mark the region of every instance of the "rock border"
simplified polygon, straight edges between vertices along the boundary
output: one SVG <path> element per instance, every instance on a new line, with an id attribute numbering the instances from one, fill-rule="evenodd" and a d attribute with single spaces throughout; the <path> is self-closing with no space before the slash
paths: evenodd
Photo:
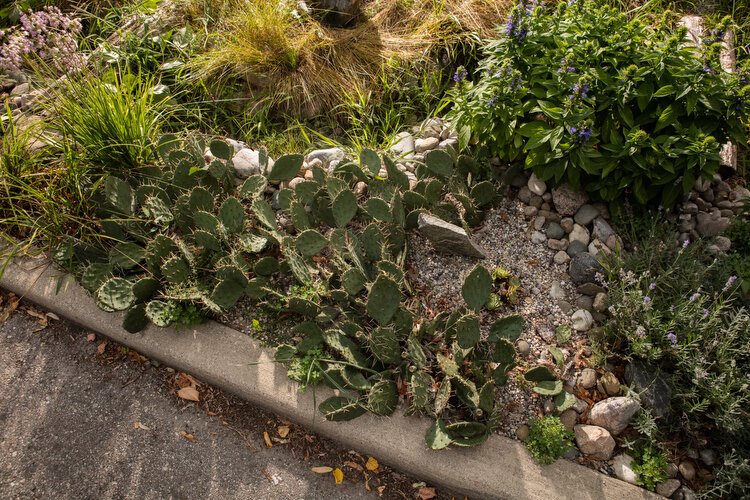
<path id="1" fill-rule="evenodd" d="M 129 334 L 121 328 L 120 314 L 101 311 L 84 290 L 72 278 L 60 272 L 45 258 L 11 260 L 0 278 L 0 286 L 48 310 L 174 368 L 191 373 L 201 380 L 234 394 L 265 409 L 290 419 L 346 446 L 372 455 L 392 467 L 475 498 L 492 499 L 535 499 L 564 498 L 613 500 L 630 499 L 656 499 L 661 497 L 641 488 L 618 480 L 566 460 L 559 460 L 550 466 L 540 466 L 534 462 L 521 443 L 495 434 L 484 444 L 476 448 L 430 451 L 424 441 L 424 434 L 430 423 L 428 419 L 414 416 L 408 417 L 398 410 L 392 417 L 379 417 L 369 414 L 349 422 L 327 422 L 316 410 L 315 403 L 322 401 L 333 392 L 325 387 L 300 393 L 298 384 L 288 379 L 285 368 L 273 361 L 275 350 L 262 347 L 249 336 L 212 321 L 189 329 L 157 328 L 152 325 L 139 334 Z"/>

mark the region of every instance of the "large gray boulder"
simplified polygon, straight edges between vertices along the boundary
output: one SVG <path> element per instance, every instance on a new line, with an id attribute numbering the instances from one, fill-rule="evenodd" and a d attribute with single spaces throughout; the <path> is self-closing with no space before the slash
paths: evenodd
<path id="1" fill-rule="evenodd" d="M 359 12 L 361 0 L 309 0 L 310 5 L 316 10 L 320 11 L 325 21 L 334 26 L 345 26 L 353 20 Z"/>
<path id="2" fill-rule="evenodd" d="M 450 223 L 432 215 L 424 213 L 420 213 L 418 219 L 418 226 L 419 232 L 431 242 L 436 250 L 456 254 L 482 259 L 486 258 L 485 251 L 473 241 L 463 228 Z"/>
<path id="3" fill-rule="evenodd" d="M 595 404 L 590 411 L 589 418 L 590 423 L 607 429 L 612 435 L 617 436 L 627 427 L 634 416 L 640 410 L 641 406 L 637 400 L 626 397 L 610 397 Z"/>
<path id="4" fill-rule="evenodd" d="M 672 391 L 667 381 L 664 376 L 659 370 L 639 361 L 633 361 L 626 367 L 624 375 L 626 383 L 636 392 L 639 394 L 639 398 L 644 407 L 649 408 L 654 417 L 666 419 L 670 414 L 670 407 Z"/>
<path id="5" fill-rule="evenodd" d="M 587 252 L 582 252 L 574 256 L 570 262 L 569 271 L 570 278 L 576 285 L 595 281 L 596 272 L 604 273 L 604 269 L 595 256 Z"/>

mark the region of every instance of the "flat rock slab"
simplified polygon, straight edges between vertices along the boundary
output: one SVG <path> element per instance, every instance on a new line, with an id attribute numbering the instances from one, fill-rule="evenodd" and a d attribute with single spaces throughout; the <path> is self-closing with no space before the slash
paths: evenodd
<path id="1" fill-rule="evenodd" d="M 581 500 L 659 499 L 657 495 L 569 461 L 559 460 L 550 466 L 541 466 L 533 461 L 522 443 L 497 435 L 492 436 L 479 447 L 431 451 L 423 439 L 431 423 L 430 419 L 404 415 L 400 410 L 390 417 L 380 417 L 369 414 L 349 422 L 326 422 L 316 409 L 316 405 L 334 393 L 323 386 L 301 393 L 298 384 L 288 379 L 284 366 L 274 362 L 275 350 L 265 348 L 247 335 L 212 321 L 189 329 L 157 328 L 152 325 L 142 332 L 133 335 L 120 328 L 123 314 L 101 311 L 82 288 L 42 259 L 10 263 L 0 281 L 0 286 L 82 326 L 102 334 L 147 356 L 198 378 L 311 429 L 361 453 L 375 456 L 383 463 L 431 482 L 447 486 L 469 497 L 487 499 L 548 500 L 552 498 L 573 498 Z"/>
<path id="2" fill-rule="evenodd" d="M 473 241 L 463 228 L 445 221 L 429 214 L 420 213 L 418 219 L 418 226 L 419 232 L 431 242 L 436 250 L 456 254 L 482 259 L 486 258 L 486 252 Z"/>

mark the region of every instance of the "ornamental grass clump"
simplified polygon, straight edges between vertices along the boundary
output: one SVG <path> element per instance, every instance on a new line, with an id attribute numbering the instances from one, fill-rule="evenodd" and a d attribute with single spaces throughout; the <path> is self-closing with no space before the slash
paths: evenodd
<path id="1" fill-rule="evenodd" d="M 595 6 L 596 2 L 582 0 L 560 3 L 556 10 L 533 1 L 523 0 L 510 13 L 501 37 L 488 43 L 475 81 L 459 78 L 452 95 L 455 102 L 453 118 L 504 161 L 519 163 L 543 180 L 557 184 L 566 181 L 607 202 L 632 194 L 637 203 L 658 202 L 671 206 L 702 176 L 710 176 L 718 170 L 720 145 L 729 139 L 744 144 L 747 140 L 743 124 L 749 113 L 750 85 L 741 75 L 727 73 L 719 67 L 720 35 L 716 33 L 696 47 L 687 42 L 685 28 L 672 31 L 664 25 L 648 26 L 612 8 Z M 719 30 L 727 29 L 729 21 L 725 20 Z"/>

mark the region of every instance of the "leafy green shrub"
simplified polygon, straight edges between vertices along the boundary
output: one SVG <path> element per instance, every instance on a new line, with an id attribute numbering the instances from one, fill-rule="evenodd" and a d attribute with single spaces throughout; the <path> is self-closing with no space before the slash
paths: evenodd
<path id="1" fill-rule="evenodd" d="M 736 217 L 733 220 L 726 234 L 732 241 L 729 260 L 732 267 L 740 280 L 740 287 L 746 298 L 750 296 L 750 219 L 746 217 Z"/>
<path id="2" fill-rule="evenodd" d="M 657 485 L 667 479 L 667 470 L 668 461 L 663 451 L 652 445 L 648 444 L 640 447 L 636 449 L 632 469 L 638 476 L 638 484 L 648 489 L 653 491 Z"/>
<path id="3" fill-rule="evenodd" d="M 656 199 L 669 206 L 701 176 L 710 176 L 718 170 L 720 145 L 729 138 L 743 144 L 746 140 L 742 120 L 747 116 L 750 88 L 739 76 L 721 71 L 718 61 L 718 42 L 695 48 L 686 44 L 684 28 L 672 32 L 666 28 L 648 26 L 608 7 L 596 7 L 592 1 L 561 2 L 556 12 L 526 0 L 522 0 L 509 17 L 505 36 L 488 44 L 477 83 L 468 82 L 463 71 L 454 78 L 459 82 L 452 95 L 455 101 L 454 117 L 461 128 L 470 128 L 475 136 L 503 160 L 521 162 L 541 179 L 558 183 L 566 181 L 605 201 L 614 201 L 630 190 L 640 204 Z"/>
<path id="4" fill-rule="evenodd" d="M 538 419 L 532 423 L 526 445 L 533 458 L 538 462 L 545 465 L 550 464 L 565 454 L 573 445 L 572 440 L 574 435 L 567 430 L 562 422 L 558 417 L 549 415 Z"/>

